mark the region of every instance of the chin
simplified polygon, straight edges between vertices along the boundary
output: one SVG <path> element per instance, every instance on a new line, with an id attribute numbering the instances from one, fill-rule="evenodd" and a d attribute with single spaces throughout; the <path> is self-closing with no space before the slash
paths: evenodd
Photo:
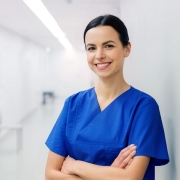
<path id="1" fill-rule="evenodd" d="M 111 75 L 105 74 L 100 74 L 96 73 L 96 75 L 100 78 L 107 78 L 111 77 Z"/>

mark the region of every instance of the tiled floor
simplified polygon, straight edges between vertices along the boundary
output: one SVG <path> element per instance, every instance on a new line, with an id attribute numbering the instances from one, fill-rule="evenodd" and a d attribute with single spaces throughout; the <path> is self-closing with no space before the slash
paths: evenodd
<path id="1" fill-rule="evenodd" d="M 59 114 L 61 109 L 64 102 L 64 98 L 58 99 L 53 102 L 49 102 L 49 104 L 43 105 L 41 106 L 23 122 L 23 148 L 18 154 L 16 151 L 16 135 L 13 131 L 7 135 L 7 136 L 0 140 L 0 180 L 44 180 L 44 172 L 48 151 L 48 150 L 44 143 L 49 133 Z"/>

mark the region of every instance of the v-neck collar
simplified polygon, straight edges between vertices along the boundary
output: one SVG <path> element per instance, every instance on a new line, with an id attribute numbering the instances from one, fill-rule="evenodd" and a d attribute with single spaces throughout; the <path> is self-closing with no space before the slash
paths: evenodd
<path id="1" fill-rule="evenodd" d="M 95 89 L 95 87 L 91 89 L 93 89 L 93 92 L 95 96 L 95 98 L 97 105 L 97 106 L 99 109 L 100 114 L 102 112 L 108 108 L 110 106 L 118 99 L 122 97 L 132 89 L 133 88 L 130 84 L 130 88 L 129 89 L 125 91 L 121 94 L 118 96 L 111 102 L 102 110 L 101 110 L 97 96 Z"/>

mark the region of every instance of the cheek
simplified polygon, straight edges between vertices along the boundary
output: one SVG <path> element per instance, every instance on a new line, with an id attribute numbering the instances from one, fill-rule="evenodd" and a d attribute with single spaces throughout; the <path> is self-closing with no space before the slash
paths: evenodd
<path id="1" fill-rule="evenodd" d="M 108 57 L 114 61 L 119 61 L 121 58 L 121 56 L 117 54 L 112 54 L 109 56 Z"/>
<path id="2" fill-rule="evenodd" d="M 92 64 L 94 59 L 92 55 L 91 54 L 87 54 L 87 60 L 88 64 Z"/>
<path id="3" fill-rule="evenodd" d="M 123 52 L 116 52 L 111 54 L 111 58 L 115 60 L 116 61 L 120 61 L 124 59 L 124 56 Z"/>
<path id="4" fill-rule="evenodd" d="M 89 67 L 93 72 L 94 70 L 94 66 L 93 61 L 94 63 L 94 58 L 92 56 L 88 55 L 87 56 L 87 62 Z"/>

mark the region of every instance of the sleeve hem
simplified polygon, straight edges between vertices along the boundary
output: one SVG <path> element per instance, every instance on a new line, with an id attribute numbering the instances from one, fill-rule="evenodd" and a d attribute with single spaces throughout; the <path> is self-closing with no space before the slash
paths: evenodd
<path id="1" fill-rule="evenodd" d="M 65 152 L 63 152 L 58 150 L 54 148 L 54 149 L 50 147 L 47 143 L 48 142 L 45 143 L 49 150 L 55 153 L 56 154 L 61 155 L 59 156 L 67 157 L 69 155 Z"/>
<path id="2" fill-rule="evenodd" d="M 165 165 L 169 163 L 169 158 L 165 157 L 157 157 L 156 155 L 156 157 L 147 153 L 140 153 L 142 154 L 139 153 L 134 156 L 146 156 L 150 157 L 150 163 L 148 164 L 155 166 L 160 166 Z"/>

